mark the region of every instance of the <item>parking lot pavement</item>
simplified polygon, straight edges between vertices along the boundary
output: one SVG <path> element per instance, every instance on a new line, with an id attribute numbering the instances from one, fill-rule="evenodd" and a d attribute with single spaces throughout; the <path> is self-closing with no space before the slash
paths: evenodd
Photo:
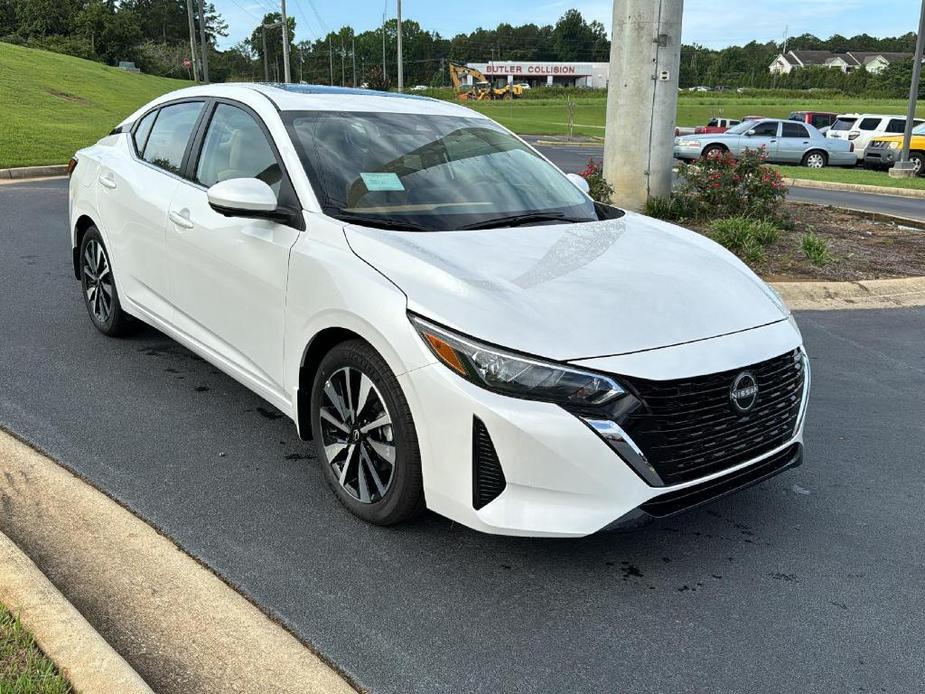
<path id="1" fill-rule="evenodd" d="M 807 461 L 802 467 L 702 509 L 626 534 L 603 533 L 581 540 L 532 540 L 482 536 L 430 514 L 415 524 L 386 529 L 364 525 L 341 508 L 326 487 L 309 447 L 299 442 L 290 422 L 236 383 L 153 329 L 126 340 L 108 340 L 90 327 L 70 268 L 64 181 L 0 187 L 0 424 L 34 443 L 155 525 L 373 692 L 537 691 L 921 691 L 925 668 L 922 616 L 925 612 L 925 476 L 922 471 L 925 407 L 925 309 L 799 314 L 813 363 L 814 389 L 807 423 Z"/>
<path id="2" fill-rule="evenodd" d="M 920 198 L 911 198 L 880 194 L 835 191 L 802 187 L 794 184 L 788 194 L 788 199 L 798 202 L 806 202 L 890 215 L 925 221 L 925 202 Z M 584 169 L 590 159 L 600 162 L 603 155 L 603 147 L 558 145 L 554 146 L 537 145 L 537 138 L 524 138 L 565 172 L 576 173 Z"/>

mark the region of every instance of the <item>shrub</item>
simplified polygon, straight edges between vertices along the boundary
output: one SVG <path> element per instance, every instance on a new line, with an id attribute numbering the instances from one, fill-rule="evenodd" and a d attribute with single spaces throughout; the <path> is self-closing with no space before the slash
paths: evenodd
<path id="1" fill-rule="evenodd" d="M 732 217 L 724 219 L 717 220 L 710 225 L 711 237 L 716 241 L 748 262 L 753 265 L 761 262 L 764 258 L 764 248 L 774 243 L 779 239 L 780 231 L 774 224 L 766 220 L 756 220 L 744 217 Z"/>
<path id="2" fill-rule="evenodd" d="M 765 165 L 766 156 L 763 150 L 746 150 L 737 160 L 727 153 L 720 156 L 702 159 L 692 164 L 680 164 L 681 181 L 675 196 L 681 200 L 680 205 L 698 218 L 710 218 L 744 216 L 774 221 L 781 219 L 781 206 L 786 195 L 786 187 L 779 172 Z"/>
<path id="3" fill-rule="evenodd" d="M 593 159 L 589 159 L 587 166 L 580 174 L 589 183 L 589 194 L 595 201 L 610 205 L 613 195 L 614 189 L 604 177 L 601 165 L 597 164 Z"/>
<path id="4" fill-rule="evenodd" d="M 644 214 L 648 216 L 664 220 L 675 221 L 683 220 L 694 216 L 688 208 L 686 199 L 673 195 L 666 197 L 655 197 L 649 198 L 646 202 L 644 210 Z"/>
<path id="5" fill-rule="evenodd" d="M 829 249 L 827 240 L 819 236 L 812 231 L 810 231 L 803 236 L 801 244 L 803 251 L 810 262 L 814 265 L 821 267 L 826 265 L 834 259 Z"/>

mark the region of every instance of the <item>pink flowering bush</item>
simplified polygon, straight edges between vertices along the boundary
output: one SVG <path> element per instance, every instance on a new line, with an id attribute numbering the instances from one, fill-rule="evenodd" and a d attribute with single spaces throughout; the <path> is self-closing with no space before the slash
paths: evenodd
<path id="1" fill-rule="evenodd" d="M 614 190 L 604 177 L 602 167 L 592 159 L 589 159 L 586 168 L 579 173 L 589 183 L 589 194 L 593 200 L 610 205 Z"/>
<path id="2" fill-rule="evenodd" d="M 676 199 L 674 207 L 688 217 L 712 219 L 737 216 L 768 220 L 779 220 L 781 216 L 781 206 L 786 195 L 787 189 L 779 172 L 765 164 L 766 155 L 764 150 L 746 150 L 738 159 L 728 153 L 718 156 L 702 159 L 693 163 L 680 165 L 680 184 L 672 197 Z"/>

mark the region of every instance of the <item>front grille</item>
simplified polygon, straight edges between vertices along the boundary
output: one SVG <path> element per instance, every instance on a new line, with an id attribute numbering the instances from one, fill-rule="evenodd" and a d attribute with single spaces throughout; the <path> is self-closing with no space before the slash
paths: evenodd
<path id="1" fill-rule="evenodd" d="M 658 496 L 643 504 L 640 508 L 651 516 L 664 517 L 692 508 L 765 480 L 789 468 L 799 466 L 802 461 L 802 447 L 799 443 L 792 445 L 752 465 L 729 474 L 706 482 Z"/>
<path id="2" fill-rule="evenodd" d="M 641 408 L 626 417 L 621 426 L 639 447 L 666 485 L 678 484 L 724 470 L 759 456 L 787 442 L 795 430 L 801 402 L 805 375 L 800 350 L 794 350 L 778 357 L 746 367 L 706 376 L 668 381 L 658 381 L 621 377 L 635 392 L 642 404 Z M 732 407 L 730 395 L 733 382 L 744 370 L 753 373 L 758 386 L 758 398 L 752 409 L 744 415 Z"/>
<path id="3" fill-rule="evenodd" d="M 473 423 L 473 506 L 477 511 L 499 496 L 506 487 L 506 480 L 496 452 L 491 439 L 485 426 L 481 420 L 475 417 Z"/>

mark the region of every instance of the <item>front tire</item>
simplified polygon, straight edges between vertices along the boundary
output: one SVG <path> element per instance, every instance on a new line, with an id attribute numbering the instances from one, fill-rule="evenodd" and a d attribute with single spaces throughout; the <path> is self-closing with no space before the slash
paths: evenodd
<path id="1" fill-rule="evenodd" d="M 705 159 L 717 159 L 723 157 L 728 150 L 721 145 L 708 145 L 702 152 L 701 157 Z"/>
<path id="2" fill-rule="evenodd" d="M 112 338 L 128 334 L 134 326 L 133 319 L 122 309 L 109 255 L 99 230 L 94 226 L 89 226 L 81 242 L 79 258 L 82 291 L 85 305 L 92 323 L 102 333 Z"/>
<path id="3" fill-rule="evenodd" d="M 910 152 L 910 160 L 915 167 L 915 175 L 920 176 L 925 176 L 925 153 L 917 151 Z"/>
<path id="4" fill-rule="evenodd" d="M 392 525 L 412 518 L 424 510 L 420 455 L 416 432 L 407 402 L 393 373 L 381 356 L 368 344 L 360 340 L 353 340 L 336 345 L 323 359 L 316 374 L 311 393 L 311 413 L 316 451 L 326 479 L 341 503 L 360 518 L 377 525 Z"/>

